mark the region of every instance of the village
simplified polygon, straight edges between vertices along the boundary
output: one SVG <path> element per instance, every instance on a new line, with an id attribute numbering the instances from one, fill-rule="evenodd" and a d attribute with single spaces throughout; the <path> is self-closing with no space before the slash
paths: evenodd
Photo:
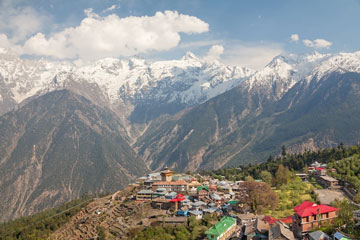
<path id="1" fill-rule="evenodd" d="M 261 180 L 232 181 L 224 179 L 219 179 L 205 174 L 176 173 L 165 167 L 162 171 L 151 173 L 137 179 L 136 183 L 131 184 L 126 188 L 105 197 L 95 199 L 60 230 L 53 235 L 53 239 L 65 239 L 69 236 L 74 236 L 74 239 L 96 239 L 101 231 L 107 229 L 108 239 L 147 239 L 147 237 L 139 238 L 139 234 L 148 229 L 165 229 L 169 227 L 175 230 L 190 226 L 195 221 L 206 224 L 199 225 L 202 233 L 191 239 L 224 240 L 256 239 L 287 240 L 297 239 L 320 240 L 338 240 L 359 239 L 344 233 L 341 229 L 336 229 L 330 235 L 321 230 L 327 226 L 333 226 L 339 218 L 339 209 L 333 205 L 333 201 L 348 199 L 349 204 L 357 206 L 352 200 L 354 190 L 347 184 L 327 175 L 326 170 L 335 171 L 324 164 L 315 162 L 304 172 L 294 174 L 298 185 L 291 185 L 290 188 L 305 188 L 312 184 L 310 179 L 315 179 L 319 186 L 310 189 L 316 197 L 316 201 L 307 194 L 294 195 L 298 189 L 281 199 L 281 191 L 270 186 Z M 269 193 L 276 192 L 282 203 L 277 205 L 277 209 L 282 209 L 284 203 L 289 208 L 282 211 L 273 211 L 271 205 L 274 196 Z M 352 221 L 355 227 L 360 227 L 360 210 L 350 211 Z M 266 208 L 260 209 L 260 204 L 265 204 Z"/>
<path id="2" fill-rule="evenodd" d="M 329 236 L 325 233 L 317 229 L 326 224 L 332 224 L 337 217 L 337 208 L 329 205 L 333 200 L 346 198 L 343 188 L 339 186 L 339 181 L 326 174 L 326 165 L 315 162 L 308 169 L 307 173 L 300 173 L 296 174 L 304 181 L 308 181 L 309 177 L 314 177 L 324 188 L 315 191 L 320 200 L 321 205 L 310 201 L 304 201 L 300 204 L 293 207 L 293 215 L 278 219 L 268 215 L 257 215 L 244 205 L 244 200 L 247 196 L 247 181 L 231 181 L 214 179 L 208 176 L 181 174 L 175 174 L 166 167 L 160 172 L 152 173 L 138 179 L 137 185 L 141 188 L 134 196 L 128 196 L 128 201 L 134 200 L 138 203 L 149 202 L 153 209 L 162 210 L 165 215 L 161 215 L 153 220 L 155 222 L 174 225 L 185 224 L 190 216 L 200 219 L 207 214 L 216 214 L 220 220 L 206 231 L 206 239 L 212 240 L 239 239 L 308 239 L 312 240 L 329 239 L 352 239 L 341 232 L 336 232 L 333 236 Z M 262 181 L 254 180 L 260 183 Z"/>

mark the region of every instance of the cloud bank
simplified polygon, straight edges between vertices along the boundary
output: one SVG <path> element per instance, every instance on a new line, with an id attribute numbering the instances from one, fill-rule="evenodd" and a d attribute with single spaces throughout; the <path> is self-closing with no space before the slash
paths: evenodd
<path id="1" fill-rule="evenodd" d="M 156 12 L 155 16 L 143 16 L 139 17 L 133 16 L 122 18 L 114 14 L 102 17 L 92 11 L 92 9 L 85 9 L 86 16 L 77 27 L 66 28 L 61 31 L 46 35 L 40 32 L 27 39 L 22 46 L 17 46 L 21 54 L 25 54 L 51 57 L 59 59 L 78 59 L 93 60 L 106 57 L 131 56 L 136 54 L 154 51 L 162 51 L 171 49 L 179 45 L 181 38 L 180 33 L 191 34 L 197 34 L 209 31 L 209 25 L 197 17 L 181 14 L 175 11 Z M 0 47 L 7 47 L 15 42 L 3 34 L 0 37 Z M 19 35 L 24 36 L 24 34 Z"/>

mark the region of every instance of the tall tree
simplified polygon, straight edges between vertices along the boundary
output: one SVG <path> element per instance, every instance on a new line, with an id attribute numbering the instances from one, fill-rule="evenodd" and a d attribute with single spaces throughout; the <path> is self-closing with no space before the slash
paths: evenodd
<path id="1" fill-rule="evenodd" d="M 270 172 L 266 171 L 262 171 L 260 174 L 260 178 L 266 183 L 271 186 L 272 178 L 272 174 Z"/>
<path id="2" fill-rule="evenodd" d="M 287 183 L 289 179 L 289 171 L 287 167 L 284 167 L 284 165 L 280 164 L 276 172 L 275 177 L 275 183 L 276 187 L 279 187 L 283 185 L 287 184 Z"/>

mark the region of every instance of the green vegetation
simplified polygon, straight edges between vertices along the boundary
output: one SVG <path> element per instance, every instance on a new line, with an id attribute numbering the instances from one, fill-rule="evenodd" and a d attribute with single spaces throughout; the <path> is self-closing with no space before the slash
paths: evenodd
<path id="1" fill-rule="evenodd" d="M 359 154 L 353 154 L 352 156 L 345 158 L 341 160 L 337 161 L 333 158 L 329 163 L 328 167 L 330 168 L 334 168 L 336 169 L 336 173 L 330 173 L 333 177 L 346 181 L 352 184 L 356 189 L 360 190 L 360 158 Z M 358 148 L 357 151 L 359 150 Z"/>
<path id="2" fill-rule="evenodd" d="M 303 183 L 299 178 L 295 176 L 294 172 L 298 172 L 307 171 L 309 165 L 314 162 L 328 163 L 328 168 L 335 168 L 337 173 L 330 173 L 336 178 L 347 181 L 353 185 L 358 190 L 360 190 L 360 146 L 351 146 L 347 147 L 340 143 L 339 147 L 310 152 L 311 151 L 307 151 L 301 154 L 288 154 L 284 145 L 281 150 L 281 154 L 275 158 L 270 156 L 266 162 L 254 165 L 240 166 L 236 168 L 221 169 L 210 172 L 202 172 L 202 174 L 211 176 L 218 179 L 238 180 L 253 181 L 253 179 L 260 179 L 269 185 L 273 187 L 278 199 L 278 203 L 275 208 L 272 206 L 264 209 L 263 213 L 278 218 L 283 218 L 293 214 L 293 207 L 301 203 L 302 201 L 307 200 L 316 202 L 316 197 L 312 190 L 321 188 L 312 177 L 309 183 Z M 360 193 L 354 199 L 360 201 Z"/>
<path id="3" fill-rule="evenodd" d="M 264 175 L 263 171 L 267 171 L 275 177 L 280 165 L 293 172 L 300 172 L 307 168 L 313 162 L 329 163 L 329 167 L 339 168 L 338 174 L 342 175 L 355 176 L 360 176 L 360 161 L 358 156 L 360 155 L 360 146 L 351 146 L 347 147 L 342 144 L 335 148 L 324 149 L 316 151 L 305 151 L 304 153 L 294 154 L 290 154 L 285 151 L 282 155 L 275 158 L 271 155 L 266 162 L 258 164 L 241 165 L 234 168 L 221 169 L 208 172 L 204 171 L 200 172 L 205 175 L 206 174 L 218 179 L 239 180 L 245 180 L 246 176 L 250 176 L 256 179 L 263 179 Z M 343 165 L 336 166 L 336 160 L 341 164 L 342 160 L 347 158 L 350 159 L 344 165 L 349 171 L 344 172 Z M 282 175 L 278 181 L 285 181 Z M 354 158 L 356 163 L 353 164 L 353 160 L 349 161 Z M 356 178 L 347 178 L 352 181 Z M 341 179 L 341 176 L 336 176 Z"/>
<path id="4" fill-rule="evenodd" d="M 170 239 L 177 240 L 193 240 L 202 239 L 205 237 L 205 233 L 214 223 L 218 221 L 218 218 L 216 214 L 205 214 L 201 220 L 196 220 L 194 216 L 188 217 L 188 223 L 185 225 L 174 226 L 170 225 L 166 225 L 150 227 L 146 228 L 135 237 L 136 240 L 158 240 L 167 239 L 172 240 Z M 133 236 L 129 238 L 134 239 Z"/>
<path id="5" fill-rule="evenodd" d="M 35 214 L 27 217 L 23 217 L 15 220 L 0 224 L 0 240 L 9 240 L 13 239 L 30 240 L 35 240 L 47 239 L 51 233 L 55 231 L 70 220 L 72 216 L 76 214 L 90 202 L 92 198 L 88 196 L 83 196 L 81 198 L 62 205 L 58 207 Z"/>
<path id="6" fill-rule="evenodd" d="M 313 192 L 314 186 L 310 183 L 303 183 L 301 179 L 295 176 L 293 176 L 286 185 L 282 185 L 279 189 L 274 190 L 278 196 L 279 202 L 275 209 L 266 209 L 263 213 L 267 215 L 273 216 L 275 218 L 284 218 L 294 214 L 294 210 L 293 212 L 293 207 L 300 204 L 306 200 L 315 202 L 316 198 Z"/>

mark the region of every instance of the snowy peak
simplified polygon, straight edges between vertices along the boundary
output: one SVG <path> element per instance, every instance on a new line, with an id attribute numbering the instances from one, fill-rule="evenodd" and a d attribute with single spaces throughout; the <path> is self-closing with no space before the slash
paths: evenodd
<path id="1" fill-rule="evenodd" d="M 219 62 L 197 57 L 192 52 L 187 52 L 185 56 L 178 60 L 161 61 L 149 62 L 140 58 L 121 59 L 113 58 L 107 58 L 79 67 L 71 63 L 50 61 L 43 59 L 37 60 L 23 59 L 5 49 L 0 49 L 0 90 L 0 109 L 6 101 L 13 106 L 32 96 L 42 94 L 63 87 L 88 84 L 100 94 L 109 100 L 109 104 L 127 103 L 133 106 L 137 104 L 178 104 L 182 106 L 191 106 L 202 103 L 235 87 L 241 87 L 248 91 L 261 91 L 270 98 L 279 99 L 300 80 L 320 79 L 323 75 L 335 71 L 351 71 L 360 72 L 360 52 L 352 53 L 342 53 L 334 55 L 326 54 L 321 54 L 317 52 L 302 55 L 290 54 L 281 55 L 276 57 L 260 71 L 256 71 L 246 68 L 225 65 Z M 77 92 L 86 91 L 78 87 Z M 67 84 L 72 81 L 78 84 Z"/>
<path id="2" fill-rule="evenodd" d="M 239 86 L 242 81 L 254 73 L 251 69 L 236 67 L 231 67 L 218 63 L 211 63 L 195 56 L 192 52 L 187 52 L 185 56 L 179 60 L 148 62 L 140 58 L 121 59 L 111 58 L 102 59 L 87 65 L 77 67 L 73 64 L 40 60 L 28 60 L 17 58 L 7 58 L 8 52 L 2 48 L 3 55 L 0 55 L 0 83 L 3 88 L 10 89 L 10 93 L 6 97 L 1 93 L 2 98 L 10 99 L 17 104 L 29 97 L 41 94 L 63 87 L 69 86 L 69 81 L 95 85 L 101 90 L 101 94 L 110 100 L 110 105 L 119 102 L 128 102 L 132 104 L 155 102 L 163 104 L 175 102 L 182 105 L 189 106 L 201 103 L 234 87 Z"/>
<path id="3" fill-rule="evenodd" d="M 332 72 L 337 72 L 341 73 L 348 72 L 353 72 L 360 73 L 360 51 L 352 53 L 340 53 L 335 55 L 329 56 L 317 65 L 312 71 L 306 78 L 308 82 L 312 80 L 313 79 L 317 81 L 318 81 L 324 76 Z"/>
<path id="4" fill-rule="evenodd" d="M 267 65 L 261 70 L 252 75 L 244 84 L 250 89 L 263 89 L 273 96 L 275 99 L 279 99 L 291 88 L 299 81 L 305 79 L 309 82 L 313 79 L 317 79 L 318 80 L 325 75 L 334 71 L 343 72 L 360 72 L 360 56 L 359 52 L 351 53 L 341 53 L 333 55 L 331 54 L 321 54 L 316 52 L 300 55 L 293 54 L 281 55 L 276 57 Z"/>

